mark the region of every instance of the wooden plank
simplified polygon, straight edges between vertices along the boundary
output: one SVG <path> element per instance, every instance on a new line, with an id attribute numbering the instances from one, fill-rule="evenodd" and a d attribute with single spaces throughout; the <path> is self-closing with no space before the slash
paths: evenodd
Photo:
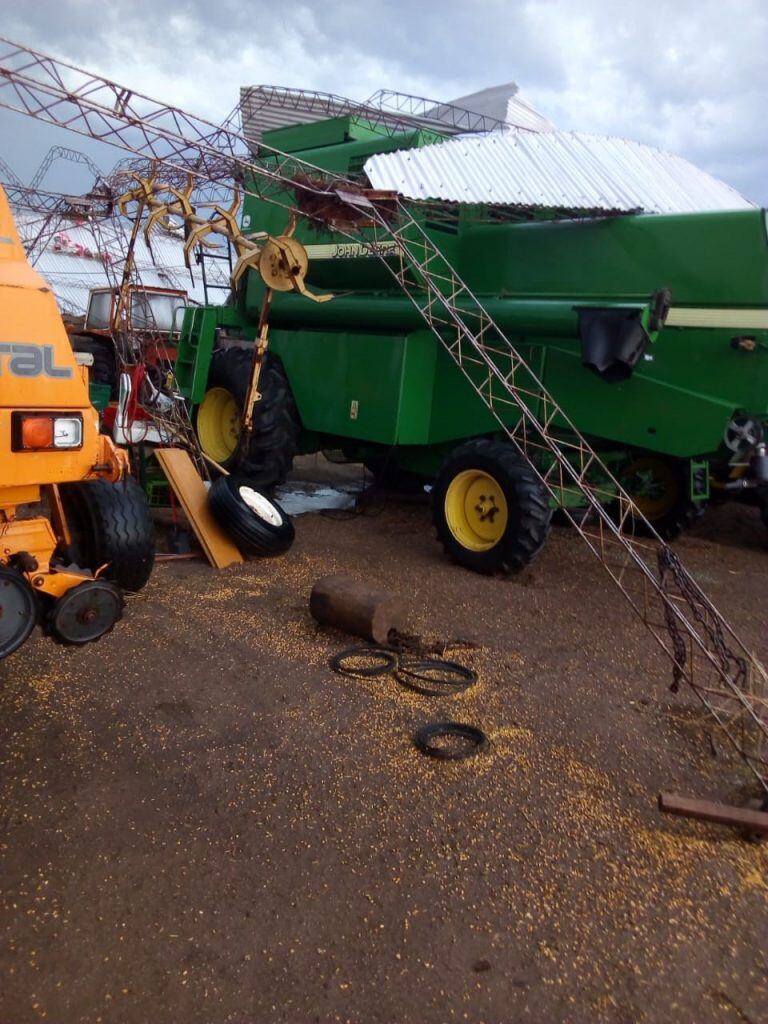
<path id="1" fill-rule="evenodd" d="M 189 455 L 185 450 L 173 448 L 156 448 L 155 454 L 195 533 L 210 563 L 217 568 L 224 568 L 233 564 L 242 563 L 244 559 L 235 545 L 217 524 L 210 511 L 206 488 Z"/>
<path id="2" fill-rule="evenodd" d="M 659 809 L 664 812 L 704 821 L 741 827 L 751 832 L 768 835 L 768 812 L 738 807 L 661 792 L 658 797 Z"/>

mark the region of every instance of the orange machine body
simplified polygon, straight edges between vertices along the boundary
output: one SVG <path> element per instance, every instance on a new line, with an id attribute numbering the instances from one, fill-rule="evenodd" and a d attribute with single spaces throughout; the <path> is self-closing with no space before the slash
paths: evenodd
<path id="1" fill-rule="evenodd" d="M 67 539 L 67 530 L 56 485 L 98 477 L 117 481 L 127 470 L 127 454 L 116 448 L 108 437 L 99 433 L 98 414 L 89 401 L 87 368 L 78 366 L 52 292 L 45 280 L 29 265 L 5 195 L 0 187 L 0 563 L 7 563 L 21 553 L 29 554 L 38 567 L 26 573 L 35 589 L 57 596 L 91 576 L 52 568 L 51 563 L 56 548 Z M 23 425 L 29 417 L 64 417 L 81 424 L 79 443 L 66 448 L 24 448 L 25 438 L 39 439 L 46 434 L 40 423 Z M 48 514 L 40 511 L 27 507 L 45 501 Z"/>

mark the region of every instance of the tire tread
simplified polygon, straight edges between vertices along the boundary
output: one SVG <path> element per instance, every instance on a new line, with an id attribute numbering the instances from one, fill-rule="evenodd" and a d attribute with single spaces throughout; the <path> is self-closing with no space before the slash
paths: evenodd
<path id="1" fill-rule="evenodd" d="M 462 564 L 477 571 L 489 574 L 496 572 L 511 574 L 518 572 L 538 557 L 548 537 L 552 514 L 546 491 L 533 470 L 518 454 L 510 444 L 490 438 L 478 438 L 464 443 L 451 452 L 441 467 L 433 492 L 433 517 L 438 537 L 448 555 Z M 513 491 L 517 502 L 516 531 L 510 531 L 489 551 L 479 553 L 463 548 L 452 535 L 444 514 L 444 500 L 448 485 L 456 474 L 471 467 L 475 460 L 492 464 L 482 468 L 494 469 L 499 476 L 503 475 Z"/>
<path id="2" fill-rule="evenodd" d="M 225 468 L 235 468 L 259 487 L 270 488 L 282 482 L 290 470 L 297 451 L 301 427 L 300 417 L 282 361 L 274 352 L 267 352 L 262 369 L 260 381 L 261 400 L 254 406 L 253 427 L 248 451 L 237 453 L 225 463 Z M 253 349 L 231 348 L 217 351 L 212 359 L 207 388 L 222 387 L 230 391 L 242 409 L 245 403 L 253 357 Z"/>
<path id="3" fill-rule="evenodd" d="M 133 478 L 128 477 L 116 483 L 102 480 L 85 481 L 62 485 L 62 495 L 69 518 L 73 518 L 82 537 L 75 545 L 74 557 L 87 563 L 81 567 L 96 570 L 106 562 L 110 563 L 103 576 L 128 591 L 138 591 L 147 583 L 154 563 L 154 529 L 143 491 Z"/>

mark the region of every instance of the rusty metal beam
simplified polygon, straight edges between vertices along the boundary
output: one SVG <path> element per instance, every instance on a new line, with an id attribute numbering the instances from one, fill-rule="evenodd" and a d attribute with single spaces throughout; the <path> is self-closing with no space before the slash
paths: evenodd
<path id="1" fill-rule="evenodd" d="M 701 799 L 689 798 L 667 793 L 660 793 L 658 797 L 659 810 L 665 813 L 697 820 L 742 828 L 748 833 L 768 835 L 768 812 L 749 808 L 742 808 Z"/>

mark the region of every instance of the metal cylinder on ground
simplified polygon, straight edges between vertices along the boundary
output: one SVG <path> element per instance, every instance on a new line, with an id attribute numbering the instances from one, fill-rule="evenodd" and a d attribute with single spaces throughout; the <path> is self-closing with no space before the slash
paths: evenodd
<path id="1" fill-rule="evenodd" d="M 399 596 L 375 590 L 346 575 L 332 575 L 320 579 L 314 585 L 310 598 L 310 611 L 316 621 L 381 644 L 387 643 L 394 633 L 406 633 L 407 614 L 404 602 Z"/>

